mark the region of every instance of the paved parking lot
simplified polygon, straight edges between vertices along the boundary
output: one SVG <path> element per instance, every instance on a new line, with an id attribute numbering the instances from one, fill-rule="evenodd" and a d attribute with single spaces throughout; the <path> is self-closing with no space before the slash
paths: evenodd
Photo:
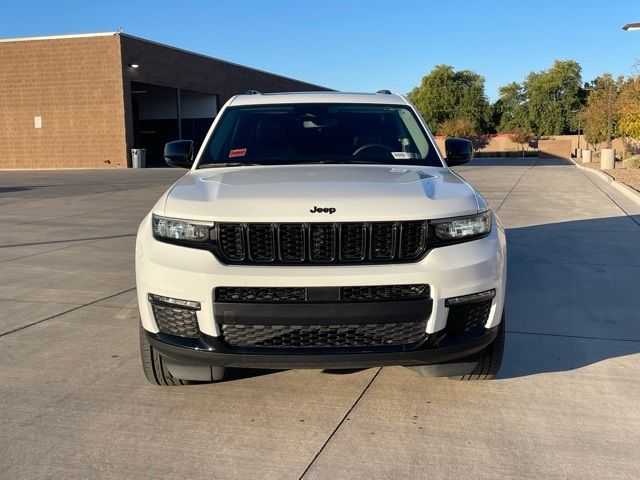
<path id="1" fill-rule="evenodd" d="M 242 371 L 225 383 L 162 389 L 147 384 L 139 364 L 133 254 L 136 226 L 165 188 L 182 173 L 174 170 L 0 172 L 0 478 L 231 479 L 518 478 L 640 479 L 640 315 L 637 303 L 640 281 L 640 207 L 599 180 L 562 161 L 478 160 L 458 170 L 483 193 L 508 227 L 509 259 L 506 354 L 499 380 L 479 383 L 424 379 L 401 367 L 346 372 L 322 371 Z"/>

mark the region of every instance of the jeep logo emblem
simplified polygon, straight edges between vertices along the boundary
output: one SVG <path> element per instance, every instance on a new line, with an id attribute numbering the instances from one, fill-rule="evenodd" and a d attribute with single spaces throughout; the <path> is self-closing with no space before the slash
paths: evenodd
<path id="1" fill-rule="evenodd" d="M 319 207 L 315 206 L 309 211 L 312 213 L 327 213 L 332 214 L 336 212 L 336 208 L 330 207 Z"/>

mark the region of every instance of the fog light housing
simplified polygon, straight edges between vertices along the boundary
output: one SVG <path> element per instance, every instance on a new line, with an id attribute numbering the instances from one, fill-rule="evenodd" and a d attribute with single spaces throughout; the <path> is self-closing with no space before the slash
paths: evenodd
<path id="1" fill-rule="evenodd" d="M 494 298 L 496 294 L 496 290 L 494 289 L 476 293 L 462 296 L 454 297 L 449 298 L 445 300 L 445 306 L 450 307 L 458 305 L 480 302 L 486 300 L 490 300 Z"/>

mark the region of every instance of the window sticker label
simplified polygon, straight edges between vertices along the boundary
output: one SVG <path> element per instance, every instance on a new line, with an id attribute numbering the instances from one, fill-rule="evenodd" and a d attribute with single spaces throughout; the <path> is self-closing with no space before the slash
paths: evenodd
<path id="1" fill-rule="evenodd" d="M 414 158 L 412 153 L 406 152 L 391 152 L 392 155 L 394 159 L 410 159 Z"/>
<path id="2" fill-rule="evenodd" d="M 242 157 L 244 157 L 246 154 L 247 149 L 246 148 L 243 148 L 239 149 L 235 149 L 231 150 L 229 154 L 229 158 Z"/>

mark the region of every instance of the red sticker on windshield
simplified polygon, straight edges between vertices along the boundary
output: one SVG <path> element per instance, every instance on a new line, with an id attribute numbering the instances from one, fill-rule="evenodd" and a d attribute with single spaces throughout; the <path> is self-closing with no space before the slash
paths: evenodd
<path id="1" fill-rule="evenodd" d="M 245 148 L 241 148 L 243 149 L 235 149 L 231 150 L 229 154 L 229 158 L 240 157 L 244 157 L 246 154 L 247 149 Z"/>

